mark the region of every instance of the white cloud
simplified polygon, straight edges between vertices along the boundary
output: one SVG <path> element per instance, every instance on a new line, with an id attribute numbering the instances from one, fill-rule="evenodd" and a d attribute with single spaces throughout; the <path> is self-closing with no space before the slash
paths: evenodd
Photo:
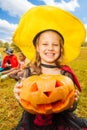
<path id="1" fill-rule="evenodd" d="M 61 2 L 55 2 L 55 0 L 42 0 L 40 1 L 44 1 L 46 5 L 51 5 L 62 8 L 63 9 L 70 11 L 76 11 L 74 10 L 78 7 L 80 7 L 79 2 L 78 4 L 78 0 L 71 0 L 68 2 L 63 1 L 65 0 L 61 0 Z"/>
<path id="2" fill-rule="evenodd" d="M 0 8 L 3 10 L 8 12 L 10 14 L 8 15 L 15 16 L 19 16 L 19 17 L 29 9 L 34 6 L 36 6 L 27 0 L 0 0 Z M 63 1 L 65 0 L 61 0 L 61 2 L 55 2 L 55 0 L 39 0 L 42 1 L 47 5 L 50 5 L 59 7 L 69 11 L 76 11 L 74 10 L 78 7 L 80 7 L 79 2 L 78 4 L 78 0 L 71 0 L 68 2 Z"/>
<path id="3" fill-rule="evenodd" d="M 87 23 L 84 24 L 86 29 L 87 31 Z"/>
<path id="4" fill-rule="evenodd" d="M 13 33 L 17 26 L 17 24 L 10 24 L 8 21 L 0 19 L 0 40 L 11 42 L 11 40 Z"/>
<path id="5" fill-rule="evenodd" d="M 22 15 L 24 15 L 22 14 L 26 12 L 24 11 L 26 11 L 32 7 L 35 6 L 27 0 L 0 0 L 0 8 L 3 10 L 8 12 L 10 14 L 8 15 L 15 16 L 19 16 L 20 17 Z"/>

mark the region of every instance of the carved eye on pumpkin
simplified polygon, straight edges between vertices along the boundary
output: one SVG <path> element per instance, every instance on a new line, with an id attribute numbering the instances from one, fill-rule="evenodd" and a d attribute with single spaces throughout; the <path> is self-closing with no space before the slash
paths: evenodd
<path id="1" fill-rule="evenodd" d="M 36 83 L 34 83 L 31 88 L 31 92 L 35 92 L 38 91 L 38 87 Z"/>
<path id="2" fill-rule="evenodd" d="M 43 75 L 37 76 L 38 75 L 32 76 L 28 78 L 23 81 L 23 85 L 20 96 L 22 105 L 28 112 L 33 113 L 48 114 L 53 113 L 57 113 L 67 109 L 73 104 L 74 100 L 74 92 L 75 90 L 74 85 L 71 79 L 65 76 L 59 75 L 45 75 L 41 74 Z"/>

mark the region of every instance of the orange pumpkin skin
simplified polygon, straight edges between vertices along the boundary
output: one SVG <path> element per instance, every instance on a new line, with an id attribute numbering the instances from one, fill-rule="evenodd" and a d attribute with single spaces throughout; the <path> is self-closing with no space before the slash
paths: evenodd
<path id="1" fill-rule="evenodd" d="M 74 96 L 75 88 L 73 83 L 71 79 L 65 76 L 61 75 L 45 75 L 41 74 L 43 75 L 37 76 L 37 75 L 26 78 L 23 82 L 23 87 L 22 85 L 20 96 L 21 100 L 21 104 L 24 108 L 25 109 L 29 112 L 33 114 L 39 113 L 40 114 L 45 114 L 58 113 L 63 111 L 69 108 L 73 105 L 74 101 Z"/>

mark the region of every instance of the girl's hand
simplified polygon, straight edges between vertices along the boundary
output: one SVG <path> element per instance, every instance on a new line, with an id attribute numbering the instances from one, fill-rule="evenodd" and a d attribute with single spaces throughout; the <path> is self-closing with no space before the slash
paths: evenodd
<path id="1" fill-rule="evenodd" d="M 6 67 L 10 67 L 12 65 L 7 63 L 5 65 Z"/>
<path id="2" fill-rule="evenodd" d="M 77 102 L 79 98 L 79 92 L 76 88 L 75 93 L 75 102 Z"/>
<path id="3" fill-rule="evenodd" d="M 77 90 L 75 90 L 75 100 L 74 104 L 70 107 L 69 111 L 73 111 L 77 108 L 77 104 L 79 97 L 79 91 Z"/>
<path id="4" fill-rule="evenodd" d="M 22 83 L 18 83 L 20 82 L 16 83 L 16 84 L 13 91 L 14 93 L 14 95 L 19 102 L 20 103 L 21 103 L 20 96 L 21 89 L 22 85 Z"/>

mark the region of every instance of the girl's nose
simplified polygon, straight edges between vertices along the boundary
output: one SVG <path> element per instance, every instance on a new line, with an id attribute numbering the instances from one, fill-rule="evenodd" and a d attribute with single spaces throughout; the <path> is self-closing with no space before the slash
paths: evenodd
<path id="1" fill-rule="evenodd" d="M 53 46 L 51 45 L 49 45 L 48 48 L 48 50 L 53 50 Z"/>

